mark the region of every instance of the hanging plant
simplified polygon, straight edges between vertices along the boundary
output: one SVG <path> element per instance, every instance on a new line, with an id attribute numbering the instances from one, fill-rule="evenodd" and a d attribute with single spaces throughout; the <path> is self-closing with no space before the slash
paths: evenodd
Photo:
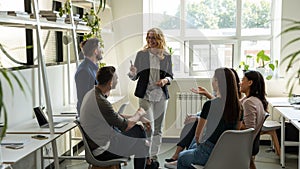
<path id="1" fill-rule="evenodd" d="M 100 46 L 103 48 L 104 47 L 103 40 L 101 34 L 101 20 L 99 16 L 98 17 L 99 9 L 96 14 L 94 10 L 92 7 L 90 11 L 85 13 L 82 19 L 83 19 L 83 21 L 87 22 L 86 26 L 90 27 L 91 31 L 89 33 L 85 33 L 83 37 L 83 40 L 86 40 L 90 38 L 98 38 L 100 42 Z"/>
<path id="2" fill-rule="evenodd" d="M 64 4 L 64 6 L 63 7 L 59 9 L 59 16 L 61 17 L 65 14 L 66 15 L 70 15 L 71 13 L 71 7 L 70 0 L 67 0 Z"/>

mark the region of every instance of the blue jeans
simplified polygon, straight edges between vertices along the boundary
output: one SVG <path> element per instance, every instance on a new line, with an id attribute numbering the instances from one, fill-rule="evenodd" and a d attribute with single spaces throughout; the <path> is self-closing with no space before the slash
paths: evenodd
<path id="1" fill-rule="evenodd" d="M 198 145 L 197 146 L 195 142 L 191 147 L 193 149 L 190 149 L 183 151 L 179 154 L 179 156 L 177 164 L 177 169 L 195 169 L 190 165 L 192 164 L 196 164 L 204 166 L 206 163 L 214 147 L 214 144 L 208 141 L 203 142 L 205 143 L 201 143 Z M 194 147 L 196 148 L 193 148 Z"/>

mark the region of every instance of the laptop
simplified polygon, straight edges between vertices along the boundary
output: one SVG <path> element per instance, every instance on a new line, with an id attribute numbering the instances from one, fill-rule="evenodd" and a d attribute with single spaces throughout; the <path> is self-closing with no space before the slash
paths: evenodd
<path id="1" fill-rule="evenodd" d="M 44 114 L 44 113 L 41 108 L 42 107 L 35 107 L 34 110 L 35 115 L 39 125 L 42 128 L 49 128 L 49 124 L 48 120 Z M 60 128 L 68 124 L 68 122 L 53 122 L 54 128 Z"/>

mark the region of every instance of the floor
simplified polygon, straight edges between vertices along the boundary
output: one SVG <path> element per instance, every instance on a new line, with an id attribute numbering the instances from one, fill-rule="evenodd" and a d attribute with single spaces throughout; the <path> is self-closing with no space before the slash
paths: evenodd
<path id="1" fill-rule="evenodd" d="M 273 152 L 267 151 L 271 148 L 268 146 L 264 145 L 260 146 L 260 151 L 258 155 L 256 157 L 255 164 L 256 162 L 257 169 L 282 169 L 282 168 L 279 164 L 279 157 Z M 171 157 L 171 156 L 175 149 L 175 143 L 163 143 L 162 147 L 161 148 L 161 153 L 159 156 L 159 160 L 161 167 L 162 169 L 164 164 L 164 159 L 167 158 Z M 88 164 L 84 161 L 79 161 L 77 160 L 75 161 L 68 160 L 62 163 L 61 162 L 60 168 L 63 169 L 88 169 Z M 298 154 L 293 154 L 289 153 L 291 154 L 286 154 L 286 165 L 285 169 L 297 169 Z M 122 166 L 122 169 L 133 169 L 133 161 L 129 162 L 127 166 Z"/>
<path id="2" fill-rule="evenodd" d="M 274 152 L 270 151 L 270 146 L 262 145 L 261 144 L 259 153 L 256 157 L 255 162 L 257 169 L 282 169 L 282 168 L 279 164 L 279 156 L 277 156 Z M 165 158 L 170 158 L 175 149 L 175 143 L 163 143 L 162 147 L 161 148 L 161 154 L 159 154 L 159 161 L 161 168 L 163 168 Z M 71 160 L 66 160 L 60 164 L 60 169 L 88 169 L 88 165 L 85 161 Z M 286 165 L 285 169 L 297 169 L 298 159 L 298 154 L 296 153 L 287 153 L 286 156 Z M 127 166 L 122 166 L 122 169 L 133 169 L 133 163 L 132 161 L 127 164 Z"/>

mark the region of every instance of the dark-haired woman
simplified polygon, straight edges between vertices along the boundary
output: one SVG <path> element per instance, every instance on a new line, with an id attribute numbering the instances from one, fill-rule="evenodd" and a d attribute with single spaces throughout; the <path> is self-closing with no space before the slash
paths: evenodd
<path id="1" fill-rule="evenodd" d="M 242 119 L 242 109 L 239 100 L 237 86 L 236 82 L 235 77 L 231 70 L 227 68 L 220 68 L 215 70 L 215 73 L 212 82 L 212 87 L 216 94 L 216 98 L 206 101 L 204 105 L 199 119 L 195 134 L 195 139 L 196 143 L 190 146 L 189 150 L 182 151 L 179 155 L 177 166 L 178 169 L 185 169 L 194 168 L 190 165 L 193 164 L 205 165 L 217 141 L 223 132 L 227 130 L 236 129 L 239 127 Z M 205 127 L 205 133 L 203 132 Z"/>
<path id="2" fill-rule="evenodd" d="M 175 151 L 171 158 L 165 159 L 166 162 L 170 164 L 167 165 L 167 166 L 176 165 L 175 163 L 169 163 L 175 161 L 178 159 L 179 153 L 185 149 L 188 149 L 195 135 L 195 133 L 198 121 L 199 115 L 200 114 L 196 115 L 188 115 L 186 118 L 184 123 L 185 125 L 184 129 L 181 132 L 180 136 L 180 140 L 177 144 L 176 150 Z M 199 85 L 197 89 L 191 89 L 191 90 L 193 93 L 203 95 L 209 99 L 213 99 L 215 96 L 210 93 L 209 93 L 207 89 Z M 241 98 L 241 93 L 239 89 L 240 80 L 236 71 L 232 68 L 230 70 L 232 71 L 235 77 L 236 82 L 238 90 L 238 96 L 240 100 Z M 190 130 L 188 131 L 185 130 Z"/>
<path id="3" fill-rule="evenodd" d="M 250 71 L 246 71 L 242 80 L 240 84 L 240 91 L 245 94 L 245 97 L 241 100 L 244 111 L 244 120 L 242 125 L 242 129 L 250 128 L 254 128 L 255 130 L 254 136 L 255 136 L 259 133 L 264 121 L 265 113 L 266 112 L 267 112 L 268 103 L 265 97 L 266 95 L 265 88 L 265 84 L 263 76 L 257 71 L 252 70 Z M 250 167 L 251 169 L 255 169 L 256 168 L 254 162 L 254 156 L 251 160 Z"/>

